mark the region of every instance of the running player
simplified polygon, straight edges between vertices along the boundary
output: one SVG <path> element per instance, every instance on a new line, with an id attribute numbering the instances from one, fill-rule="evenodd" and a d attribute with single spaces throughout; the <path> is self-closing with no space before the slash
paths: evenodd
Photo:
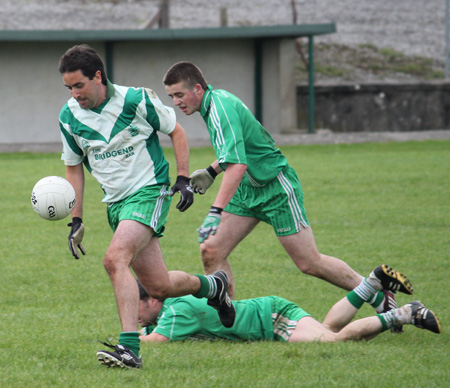
<path id="1" fill-rule="evenodd" d="M 217 195 L 203 223 L 198 230 L 203 264 L 206 273 L 212 273 L 220 268 L 228 273 L 230 297 L 234 298 L 234 279 L 228 257 L 234 248 L 262 221 L 271 225 L 281 244 L 297 266 L 302 272 L 325 280 L 330 283 L 348 291 L 352 290 L 361 283 L 362 277 L 343 261 L 331 256 L 319 253 L 305 210 L 301 185 L 296 172 L 289 164 L 266 129 L 259 123 L 247 107 L 239 98 L 224 90 L 216 90 L 207 83 L 200 69 L 194 64 L 187 62 L 180 62 L 173 65 L 166 73 L 163 80 L 166 90 L 176 106 L 188 116 L 198 111 L 204 120 L 217 158 L 208 168 L 195 171 L 190 177 L 190 183 L 195 192 L 204 194 L 219 173 L 225 172 Z M 393 294 L 385 295 L 379 291 L 371 301 L 372 307 L 379 308 L 387 297 L 394 306 Z"/>
<path id="2" fill-rule="evenodd" d="M 163 298 L 193 294 L 197 297 L 206 297 L 217 310 L 224 325 L 233 326 L 235 313 L 227 292 L 228 287 L 226 273 L 220 271 L 208 276 L 192 275 L 179 271 L 168 273 L 161 252 L 159 239 L 163 234 L 172 196 L 178 191 L 182 197 L 176 208 L 183 212 L 193 203 L 193 195 L 188 176 L 189 153 L 185 131 L 176 121 L 173 109 L 163 105 L 155 93 L 151 89 L 126 87 L 113 84 L 107 80 L 103 62 L 95 50 L 85 45 L 71 47 L 59 60 L 59 69 L 66 87 L 73 96 L 62 109 L 59 116 L 63 150 L 62 158 L 66 166 L 66 178 L 74 187 L 77 198 L 70 225 L 69 248 L 76 260 L 85 252 L 82 242 L 84 233 L 83 216 L 83 198 L 85 181 L 83 163 L 101 185 L 105 195 L 102 201 L 107 204 L 107 217 L 114 234 L 103 261 L 113 286 L 122 330 L 114 352 L 101 351 L 97 353 L 98 359 L 109 366 L 142 367 L 142 361 L 139 355 L 140 343 L 138 327 L 139 294 L 131 268 L 153 297 Z M 177 166 L 178 177 L 170 192 L 169 168 L 158 139 L 158 132 L 169 136 L 172 140 Z"/>

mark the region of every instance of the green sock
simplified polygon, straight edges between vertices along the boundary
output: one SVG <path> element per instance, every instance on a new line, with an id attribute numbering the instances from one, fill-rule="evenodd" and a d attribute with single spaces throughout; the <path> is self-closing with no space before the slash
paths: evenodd
<path id="1" fill-rule="evenodd" d="M 119 344 L 125 346 L 131 350 L 137 357 L 139 357 L 140 347 L 140 345 L 139 332 L 121 332 L 119 336 Z"/>
<path id="2" fill-rule="evenodd" d="M 385 314 L 378 314 L 376 315 L 380 320 L 382 325 L 382 329 L 381 332 L 383 332 L 389 329 L 389 327 L 388 323 L 385 318 Z"/>
<path id="3" fill-rule="evenodd" d="M 366 300 L 362 299 L 354 290 L 348 293 L 347 296 L 348 301 L 356 308 L 359 309 L 361 308 L 365 301 Z"/>
<path id="4" fill-rule="evenodd" d="M 382 291 L 378 291 L 377 293 L 371 301 L 368 301 L 369 304 L 373 307 L 374 307 L 377 312 L 380 313 L 382 312 L 383 308 L 381 305 L 384 300 L 384 295 Z"/>
<path id="5" fill-rule="evenodd" d="M 216 284 L 214 277 L 211 275 L 204 276 L 204 275 L 197 274 L 194 276 L 197 276 L 200 280 L 201 285 L 199 291 L 195 294 L 192 295 L 197 298 L 202 298 L 206 297 L 209 298 L 215 295 L 217 287 Z"/>

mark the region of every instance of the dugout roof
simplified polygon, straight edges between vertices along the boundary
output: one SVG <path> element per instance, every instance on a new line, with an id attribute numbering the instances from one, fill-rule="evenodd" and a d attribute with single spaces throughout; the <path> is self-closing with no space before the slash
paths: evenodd
<path id="1" fill-rule="evenodd" d="M 177 29 L 155 29 L 133 30 L 4 30 L 0 31 L 0 41 L 6 42 L 19 41 L 25 42 L 38 41 L 72 41 L 76 40 L 91 41 L 103 41 L 108 42 L 134 40 L 167 40 L 212 39 L 249 38 L 260 39 L 310 37 L 324 34 L 328 34 L 336 32 L 336 27 L 334 23 L 328 23 L 326 24 L 312 24 L 269 26 L 255 26 L 211 28 Z"/>

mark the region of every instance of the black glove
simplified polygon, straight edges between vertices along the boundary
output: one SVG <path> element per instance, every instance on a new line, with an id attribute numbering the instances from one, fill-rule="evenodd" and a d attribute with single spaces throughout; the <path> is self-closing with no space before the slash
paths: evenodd
<path id="1" fill-rule="evenodd" d="M 175 206 L 181 212 L 183 212 L 189 208 L 193 204 L 194 200 L 194 196 L 193 191 L 189 183 L 190 179 L 187 177 L 179 175 L 174 186 L 172 187 L 169 195 L 172 196 L 177 192 L 179 192 L 181 197 L 179 203 Z"/>
<path id="2" fill-rule="evenodd" d="M 70 250 L 75 259 L 79 259 L 80 256 L 78 250 L 79 249 L 84 256 L 86 253 L 81 243 L 84 235 L 84 226 L 81 218 L 77 217 L 73 217 L 72 222 L 67 225 L 71 228 L 68 239 L 69 247 Z"/>

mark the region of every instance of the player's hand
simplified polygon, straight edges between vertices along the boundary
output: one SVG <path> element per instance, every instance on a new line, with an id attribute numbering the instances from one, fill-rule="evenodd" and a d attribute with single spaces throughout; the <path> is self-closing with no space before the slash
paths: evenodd
<path id="1" fill-rule="evenodd" d="M 186 210 L 192 205 L 194 201 L 194 197 L 192 188 L 189 183 L 189 178 L 184 176 L 179 175 L 174 186 L 172 187 L 169 195 L 172 196 L 177 192 L 179 192 L 181 197 L 176 207 L 180 212 L 184 212 Z"/>
<path id="2" fill-rule="evenodd" d="M 67 225 L 71 228 L 68 239 L 69 247 L 70 250 L 75 259 L 79 259 L 80 255 L 78 249 L 79 249 L 84 256 L 86 254 L 85 250 L 81 243 L 84 235 L 84 226 L 81 218 L 77 217 L 73 217 L 72 222 Z"/>
<path id="3" fill-rule="evenodd" d="M 220 222 L 221 222 L 221 214 L 223 209 L 217 207 L 211 206 L 210 210 L 201 227 L 197 229 L 198 233 L 199 233 L 198 242 L 201 243 L 205 240 L 211 235 L 215 235 Z"/>
<path id="4" fill-rule="evenodd" d="M 213 183 L 218 173 L 210 166 L 208 168 L 204 169 L 197 170 L 192 173 L 190 177 L 190 184 L 195 193 L 204 194 L 207 190 Z"/>

